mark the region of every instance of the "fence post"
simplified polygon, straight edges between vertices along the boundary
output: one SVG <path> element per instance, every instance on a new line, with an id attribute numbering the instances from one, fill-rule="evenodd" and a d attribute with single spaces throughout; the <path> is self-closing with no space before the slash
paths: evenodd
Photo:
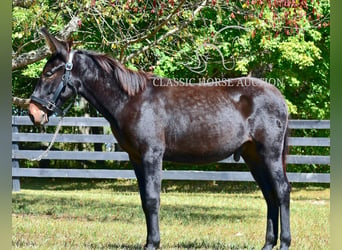
<path id="1" fill-rule="evenodd" d="M 20 190 L 20 178 L 18 177 L 12 177 L 12 191 L 17 192 L 21 191 Z M 19 160 L 17 159 L 12 159 L 12 168 L 19 168 Z M 19 145 L 18 142 L 12 142 L 12 150 L 17 150 L 19 149 Z M 17 125 L 12 125 L 12 133 L 17 133 L 19 130 Z"/>

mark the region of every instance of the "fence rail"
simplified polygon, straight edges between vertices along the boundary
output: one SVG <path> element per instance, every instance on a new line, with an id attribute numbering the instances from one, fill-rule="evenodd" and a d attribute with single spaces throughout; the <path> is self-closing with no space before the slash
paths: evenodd
<path id="1" fill-rule="evenodd" d="M 54 134 L 44 133 L 37 133 L 19 132 L 18 126 L 33 126 L 28 117 L 24 116 L 12 116 L 12 164 L 13 190 L 20 190 L 19 177 L 50 177 L 81 178 L 106 178 L 110 179 L 121 178 L 135 178 L 134 174 L 132 170 L 103 170 L 69 169 L 20 168 L 19 163 L 19 159 L 31 159 L 40 155 L 44 151 L 40 150 L 27 150 L 19 148 L 19 143 L 26 142 L 50 142 Z M 229 181 L 254 181 L 249 172 L 229 171 L 163 171 L 163 179 L 182 180 L 206 180 Z M 51 150 L 43 159 L 58 160 L 105 160 L 128 161 L 128 154 L 124 152 L 64 151 Z M 113 144 L 118 143 L 112 135 L 98 134 L 59 134 L 56 138 L 55 142 L 66 143 L 106 143 Z M 110 127 L 109 123 L 103 118 L 77 117 L 65 117 L 62 122 L 62 126 L 79 127 Z M 330 138 L 312 137 L 289 137 L 289 146 L 303 146 L 330 147 Z M 289 155 L 286 160 L 290 164 L 330 164 L 330 156 L 312 155 Z M 330 120 L 290 120 L 289 125 L 290 129 L 330 129 Z M 287 173 L 291 182 L 315 182 L 330 183 L 330 174 L 305 173 Z M 52 117 L 47 126 L 55 126 L 59 123 L 59 118 Z M 220 161 L 220 163 L 236 163 L 231 157 Z M 242 158 L 238 163 L 244 163 Z"/>

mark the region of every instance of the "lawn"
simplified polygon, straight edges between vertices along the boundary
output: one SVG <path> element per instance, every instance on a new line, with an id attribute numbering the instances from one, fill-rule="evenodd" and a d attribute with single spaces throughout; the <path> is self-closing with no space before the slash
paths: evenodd
<path id="1" fill-rule="evenodd" d="M 23 179 L 21 192 L 13 194 L 12 223 L 12 245 L 14 249 L 141 249 L 145 241 L 146 233 L 144 217 L 140 204 L 140 200 L 135 180 L 102 181 L 34 179 Z M 186 182 L 164 181 L 161 206 L 161 236 L 163 249 L 260 249 L 264 243 L 266 207 L 260 191 L 254 183 L 208 182 Z M 291 200 L 292 249 L 329 249 L 330 237 L 329 229 L 330 205 L 330 188 L 326 185 L 311 185 L 307 186 L 296 184 L 293 188 Z"/>

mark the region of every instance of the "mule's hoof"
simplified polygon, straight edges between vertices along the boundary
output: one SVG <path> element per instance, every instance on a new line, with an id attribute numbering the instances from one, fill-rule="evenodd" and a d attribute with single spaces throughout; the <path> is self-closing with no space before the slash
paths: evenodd
<path id="1" fill-rule="evenodd" d="M 280 250 L 288 250 L 289 248 L 289 244 L 285 243 L 281 243 L 280 248 Z"/>
<path id="2" fill-rule="evenodd" d="M 156 248 L 151 246 L 150 247 L 146 246 L 145 245 L 144 250 L 156 250 Z"/>
<path id="3" fill-rule="evenodd" d="M 158 246 L 156 246 L 153 244 L 149 244 L 144 246 L 144 250 L 152 250 L 161 249 L 161 248 L 158 243 Z"/>
<path id="4" fill-rule="evenodd" d="M 263 250 L 272 250 L 273 248 L 273 244 L 265 244 L 262 249 Z"/>

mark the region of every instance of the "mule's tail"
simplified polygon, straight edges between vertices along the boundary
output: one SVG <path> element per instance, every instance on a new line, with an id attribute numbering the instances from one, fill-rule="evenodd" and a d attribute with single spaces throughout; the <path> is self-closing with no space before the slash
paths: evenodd
<path id="1" fill-rule="evenodd" d="M 289 151 L 288 141 L 288 137 L 290 133 L 290 128 L 289 130 L 288 124 L 285 131 L 285 132 L 283 144 L 282 159 L 283 168 L 284 174 L 288 182 L 288 179 L 286 173 L 286 158 Z"/>
<path id="2" fill-rule="evenodd" d="M 283 146 L 282 156 L 282 160 L 284 168 L 286 167 L 286 157 L 289 151 L 288 141 L 289 131 L 290 133 L 289 128 L 287 125 L 284 137 Z"/>

